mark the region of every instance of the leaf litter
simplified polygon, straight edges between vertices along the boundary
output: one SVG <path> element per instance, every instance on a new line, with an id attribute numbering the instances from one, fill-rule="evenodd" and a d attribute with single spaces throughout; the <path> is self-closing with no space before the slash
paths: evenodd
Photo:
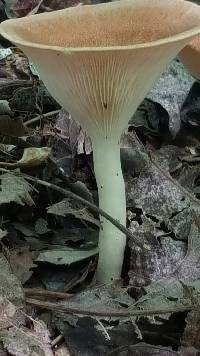
<path id="1" fill-rule="evenodd" d="M 129 228 L 133 235 L 152 246 L 149 251 L 141 251 L 130 237 L 127 246 L 123 275 L 123 280 L 116 285 L 96 286 L 94 278 L 98 251 L 97 240 L 100 223 L 98 215 L 73 199 L 63 197 L 62 193 L 37 183 L 34 177 L 78 194 L 88 201 L 98 205 L 98 198 L 91 157 L 92 147 L 90 139 L 72 117 L 59 106 L 46 90 L 31 64 L 19 50 L 3 42 L 0 51 L 0 133 L 1 137 L 0 154 L 0 204 L 1 214 L 0 237 L 1 247 L 0 266 L 0 311 L 1 315 L 0 336 L 2 349 L 14 355 L 84 355 L 157 355 L 197 355 L 200 349 L 199 341 L 200 245 L 199 201 L 200 195 L 200 120 L 200 84 L 188 74 L 175 58 L 129 122 L 128 132 L 121 137 L 121 156 L 127 195 L 127 212 Z M 4 0 L 4 18 L 18 17 L 80 5 L 79 1 L 60 1 L 46 0 L 40 1 Z M 58 313 L 53 305 L 88 311 L 95 310 L 103 313 L 101 317 L 89 315 Z M 45 312 L 33 307 L 45 301 L 52 307 Z M 128 311 L 147 311 L 146 315 L 129 317 Z M 58 302 L 58 294 L 68 292 L 73 296 Z M 127 312 L 126 317 L 112 316 L 112 312 Z M 95 1 L 80 1 L 83 5 Z M 27 174 L 33 178 L 31 182 L 27 180 Z M 31 290 L 31 299 L 26 292 Z M 185 311 L 177 312 L 181 306 Z M 152 316 L 152 310 L 158 311 Z"/>

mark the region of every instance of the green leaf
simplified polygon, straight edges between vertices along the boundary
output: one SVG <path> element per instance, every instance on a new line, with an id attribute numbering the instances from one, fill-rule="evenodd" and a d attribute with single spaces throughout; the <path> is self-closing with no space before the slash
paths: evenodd
<path id="1" fill-rule="evenodd" d="M 32 192 L 33 188 L 23 177 L 16 176 L 13 174 L 7 173 L 0 176 L 1 183 L 0 187 L 1 191 L 0 192 L 0 204 L 11 203 L 9 202 L 14 202 L 23 206 L 24 205 L 26 204 L 30 206 L 34 205 L 34 202 L 31 197 L 30 193 Z"/>
<path id="2" fill-rule="evenodd" d="M 36 261 L 52 263 L 52 264 L 61 265 L 69 265 L 73 263 L 78 262 L 93 256 L 97 254 L 98 252 L 98 248 L 96 248 L 88 250 L 84 250 L 68 248 L 65 248 L 61 249 L 57 249 L 45 251 L 41 252 L 39 256 Z"/>

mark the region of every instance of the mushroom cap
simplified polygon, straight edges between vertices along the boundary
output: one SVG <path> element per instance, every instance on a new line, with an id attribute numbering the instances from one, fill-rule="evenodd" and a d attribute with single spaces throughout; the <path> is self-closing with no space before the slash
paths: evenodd
<path id="1" fill-rule="evenodd" d="M 195 77 L 199 79 L 200 79 L 200 36 L 198 36 L 185 47 L 183 49 L 179 54 L 179 57 L 182 62 L 189 72 Z"/>
<path id="2" fill-rule="evenodd" d="M 106 138 L 119 136 L 126 126 L 128 121 L 154 82 L 160 75 L 170 60 L 196 35 L 200 33 L 200 7 L 187 1 L 176 0 L 124 0 L 105 4 L 88 5 L 77 7 L 5 21 L 0 26 L 0 33 L 9 40 L 21 48 L 35 65 L 47 88 L 59 103 L 74 116 L 86 130 L 93 139 Z"/>

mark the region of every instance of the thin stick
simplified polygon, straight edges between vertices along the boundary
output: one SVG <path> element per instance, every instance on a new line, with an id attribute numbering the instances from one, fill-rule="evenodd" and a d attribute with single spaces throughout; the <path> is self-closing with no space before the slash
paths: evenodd
<path id="1" fill-rule="evenodd" d="M 99 214 L 105 218 L 121 231 L 128 237 L 132 239 L 136 245 L 140 247 L 141 249 L 150 250 L 150 246 L 146 243 L 143 243 L 136 237 L 125 227 L 103 210 L 92 203 L 86 200 L 80 196 L 68 190 L 62 188 L 56 185 L 40 179 L 18 172 L 13 172 L 3 168 L 0 168 L 0 171 L 6 173 L 11 173 L 24 178 L 35 183 L 57 191 L 63 194 L 64 196 L 72 198 L 82 203 L 89 208 L 94 212 Z"/>
<path id="2" fill-rule="evenodd" d="M 50 116 L 52 116 L 59 113 L 60 112 L 60 108 L 59 110 L 55 110 L 47 113 L 36 116 L 36 117 L 29 120 L 24 123 L 24 126 L 29 126 L 29 125 L 38 121 L 44 118 L 46 118 Z"/>
<path id="3" fill-rule="evenodd" d="M 182 312 L 191 310 L 195 310 L 195 307 L 192 305 L 187 305 L 185 306 L 181 305 L 179 306 L 166 309 L 143 310 L 134 310 L 112 311 L 113 310 L 105 311 L 99 311 L 90 309 L 90 310 L 67 307 L 63 305 L 58 305 L 60 304 L 50 302 L 42 301 L 30 298 L 26 298 L 26 304 L 34 306 L 39 308 L 46 309 L 56 311 L 61 313 L 72 314 L 91 316 L 104 317 L 118 317 L 125 318 L 133 316 L 140 316 L 153 315 L 173 313 Z"/>
<path id="4" fill-rule="evenodd" d="M 67 299 L 73 296 L 73 294 L 58 292 L 51 291 L 43 289 L 31 288 L 24 288 L 25 295 L 28 296 L 36 296 L 47 297 L 57 299 Z"/>

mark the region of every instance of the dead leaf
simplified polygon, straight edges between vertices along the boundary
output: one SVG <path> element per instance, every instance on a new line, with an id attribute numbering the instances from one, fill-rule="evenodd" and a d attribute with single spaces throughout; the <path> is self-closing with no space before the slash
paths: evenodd
<path id="1" fill-rule="evenodd" d="M 65 198 L 67 199 L 64 199 L 58 203 L 54 204 L 48 208 L 47 212 L 51 214 L 62 216 L 67 216 L 65 215 L 71 214 L 75 216 L 78 219 L 84 220 L 91 223 L 96 225 L 96 226 L 100 227 L 100 222 L 89 212 L 87 208 L 85 208 L 82 204 L 78 203 L 73 200 L 69 198 L 70 199 Z"/>
<path id="2" fill-rule="evenodd" d="M 171 217 L 172 215 L 181 211 L 189 206 L 189 199 L 185 197 L 178 187 L 175 185 L 160 172 L 154 165 L 149 163 L 140 173 L 139 177 L 134 178 L 128 181 L 126 186 L 127 196 L 127 206 L 130 207 L 141 208 L 145 214 L 155 217 L 160 220 L 165 220 Z"/>
<path id="3" fill-rule="evenodd" d="M 68 265 L 84 260 L 97 254 L 98 254 L 98 248 L 95 248 L 88 250 L 75 249 L 63 247 L 62 249 L 54 249 L 46 251 L 42 251 L 39 255 L 36 261 L 45 262 L 51 263 L 57 265 Z"/>
<path id="4" fill-rule="evenodd" d="M 24 205 L 26 204 L 30 206 L 34 205 L 34 203 L 31 197 L 30 193 L 32 192 L 33 188 L 23 177 L 16 176 L 13 174 L 7 173 L 0 176 L 1 183 L 0 198 L 0 205 L 3 204 L 14 202 L 20 205 Z"/>
<path id="5" fill-rule="evenodd" d="M 6 230 L 2 230 L 0 227 L 0 241 L 7 235 L 7 231 Z"/>
<path id="6" fill-rule="evenodd" d="M 25 148 L 24 151 L 22 158 L 16 163 L 15 162 L 15 167 L 16 165 L 19 167 L 35 167 L 40 165 L 44 163 L 49 157 L 51 153 L 51 148 L 47 147 L 36 148 L 34 147 L 28 147 L 30 148 Z"/>
<path id="7" fill-rule="evenodd" d="M 171 356 L 176 355 L 178 356 L 180 354 L 167 347 L 150 345 L 150 344 L 143 343 L 139 343 L 135 345 L 124 346 L 120 347 L 115 351 L 109 353 L 110 356 L 156 356 L 154 355 L 161 356 Z"/>
<path id="8" fill-rule="evenodd" d="M 183 336 L 182 335 L 181 342 L 184 347 L 185 346 L 189 347 L 190 346 L 197 348 L 195 349 L 200 349 L 200 310 L 196 311 L 190 311 L 187 316 L 186 319 L 186 325 Z"/>
<path id="9" fill-rule="evenodd" d="M 43 0 L 6 0 L 6 3 L 5 10 L 8 17 L 9 18 L 21 17 L 29 15 L 36 14 Z"/>
<path id="10" fill-rule="evenodd" d="M 73 6 L 76 6 L 82 4 L 82 5 L 87 4 L 91 4 L 91 1 L 89 0 L 45 0 L 44 2 L 44 6 L 45 6 L 50 10 L 58 10 Z"/>
<path id="11" fill-rule="evenodd" d="M 3 342 L 4 346 L 12 355 L 19 356 L 26 355 L 49 356 L 53 356 L 53 352 L 51 348 L 50 343 L 49 333 L 45 325 L 42 321 L 34 321 L 34 330 L 30 331 L 29 329 L 25 328 L 11 328 L 8 330 L 1 333 L 1 338 Z"/>
<path id="12" fill-rule="evenodd" d="M 130 240 L 131 253 L 129 277 L 130 277 L 130 284 L 139 286 L 146 285 L 153 281 L 159 280 L 174 275 L 176 272 L 176 268 L 183 260 L 187 251 L 187 244 L 181 241 L 175 241 L 163 231 L 150 219 L 142 215 L 142 224 L 138 224 L 138 222 L 133 221 L 130 226 L 130 231 L 142 241 L 148 241 L 151 246 L 151 251 L 139 251 L 134 242 Z"/>
<path id="13" fill-rule="evenodd" d="M 29 251 L 29 248 L 25 247 L 20 249 L 10 251 L 8 257 L 11 268 L 13 272 L 23 284 L 32 276 L 33 272 L 31 269 L 37 267 L 33 262 L 38 256 L 39 252 L 35 251 Z"/>
<path id="14" fill-rule="evenodd" d="M 17 137 L 25 136 L 27 134 L 27 130 L 25 126 L 24 127 L 23 122 L 20 118 L 16 119 L 11 119 L 10 116 L 6 115 L 0 115 L 0 134 L 3 135 L 7 135 Z"/>
<path id="15" fill-rule="evenodd" d="M 169 127 L 171 132 L 173 136 L 176 136 L 180 128 L 181 119 L 180 116 L 180 110 L 182 105 L 188 94 L 191 87 L 194 82 L 194 78 L 184 70 L 184 68 L 182 64 L 176 60 L 173 60 L 166 70 L 162 75 L 148 95 L 147 98 L 160 104 L 167 112 L 169 116 Z"/>
<path id="16" fill-rule="evenodd" d="M 18 327 L 25 324 L 26 317 L 23 312 L 22 314 L 21 308 L 17 307 L 7 299 L 0 296 L 0 338 L 1 340 L 1 330 L 7 329 L 7 328 L 12 326 L 15 325 L 15 327 Z M 0 356 L 5 356 L 1 352 L 3 348 L 4 347 L 1 348 L 2 345 L 0 340 Z"/>
<path id="17" fill-rule="evenodd" d="M 20 283 L 16 276 L 11 272 L 11 269 L 8 262 L 5 257 L 1 254 L 0 257 L 0 296 L 20 307 L 23 305 L 24 299 L 24 294 Z"/>

